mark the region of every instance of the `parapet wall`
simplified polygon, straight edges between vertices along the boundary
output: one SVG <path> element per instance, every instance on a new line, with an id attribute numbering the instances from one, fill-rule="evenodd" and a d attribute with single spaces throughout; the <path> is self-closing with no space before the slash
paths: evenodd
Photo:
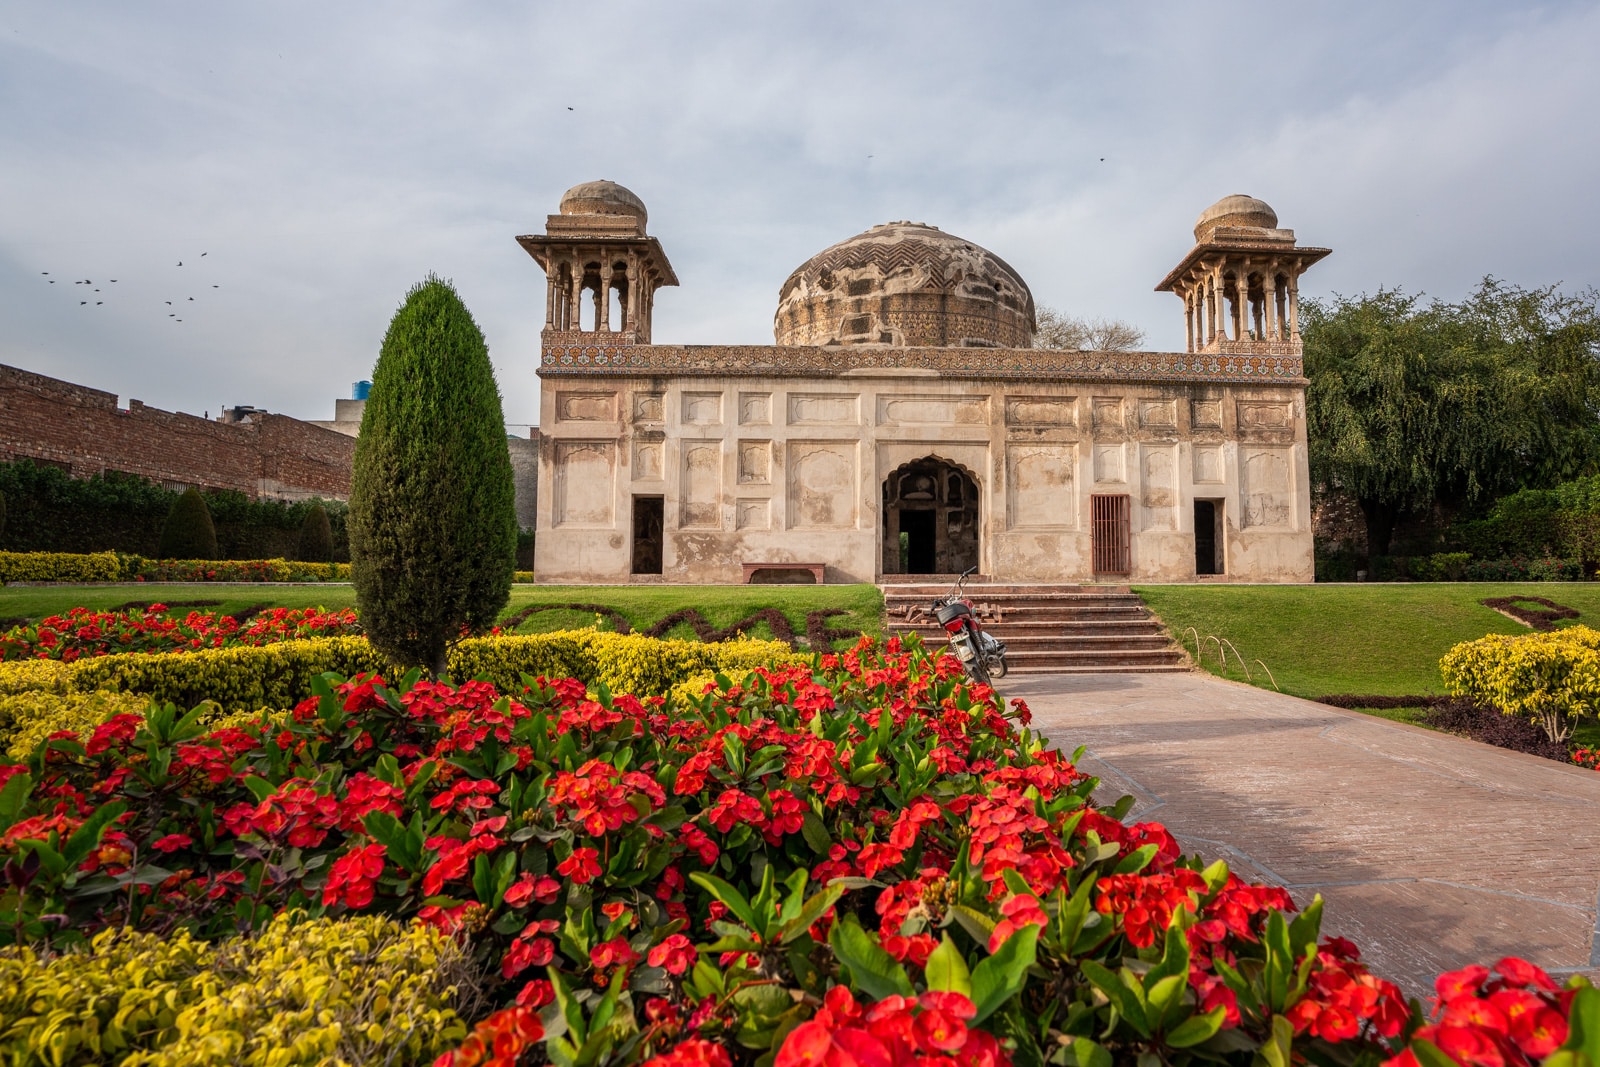
<path id="1" fill-rule="evenodd" d="M 134 399 L 122 410 L 116 395 L 0 364 L 0 460 L 30 459 L 59 466 L 80 478 L 111 470 L 137 475 L 174 488 L 190 486 L 241 491 L 253 498 L 299 499 L 313 497 L 342 500 L 348 498 L 355 439 L 284 415 L 257 413 L 244 422 L 226 423 L 150 407 Z"/>

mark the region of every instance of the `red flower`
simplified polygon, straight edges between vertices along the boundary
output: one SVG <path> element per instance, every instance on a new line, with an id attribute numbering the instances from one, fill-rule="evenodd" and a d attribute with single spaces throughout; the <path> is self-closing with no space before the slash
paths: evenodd
<path id="1" fill-rule="evenodd" d="M 374 896 L 374 882 L 381 874 L 384 866 L 385 846 L 375 843 L 350 850 L 333 862 L 323 894 L 324 907 L 340 902 L 351 908 L 362 908 L 370 904 Z"/>
<path id="2" fill-rule="evenodd" d="M 178 833 L 174 833 L 163 836 L 152 843 L 152 847 L 159 851 L 169 853 L 187 847 L 193 843 L 193 839 L 189 835 Z"/>
<path id="3" fill-rule="evenodd" d="M 687 937 L 681 934 L 673 934 L 652 948 L 648 953 L 647 962 L 650 966 L 663 968 L 673 975 L 685 974 L 694 964 L 698 955 Z"/>
<path id="4" fill-rule="evenodd" d="M 569 857 L 556 866 L 557 871 L 579 884 L 588 884 L 603 872 L 598 862 L 599 853 L 593 848 L 583 847 L 575 849 Z"/>

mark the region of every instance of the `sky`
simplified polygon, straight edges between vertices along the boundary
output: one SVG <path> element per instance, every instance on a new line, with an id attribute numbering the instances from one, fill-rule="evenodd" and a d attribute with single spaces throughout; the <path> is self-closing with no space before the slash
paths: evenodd
<path id="1" fill-rule="evenodd" d="M 1023 274 L 1040 306 L 1135 323 L 1158 351 L 1182 347 L 1181 302 L 1152 288 L 1191 246 L 1193 221 L 1209 203 L 1234 192 L 1265 198 L 1302 243 L 1335 250 L 1300 282 L 1309 298 L 1395 287 L 1458 300 L 1487 274 L 1521 285 L 1600 286 L 1600 62 L 1600 4 L 1575 2 L 1099 3 L 991 0 L 744 2 L 203 3 L 0 0 L 0 362 L 196 415 L 243 403 L 307 419 L 332 419 L 334 401 L 371 372 L 386 326 L 410 286 L 431 273 L 452 280 L 486 335 L 511 429 L 536 423 L 545 277 L 513 238 L 541 231 L 568 186 L 605 177 L 638 193 L 682 284 L 657 294 L 656 343 L 770 344 L 779 286 L 811 254 L 883 221 L 925 221 L 991 249 Z"/>

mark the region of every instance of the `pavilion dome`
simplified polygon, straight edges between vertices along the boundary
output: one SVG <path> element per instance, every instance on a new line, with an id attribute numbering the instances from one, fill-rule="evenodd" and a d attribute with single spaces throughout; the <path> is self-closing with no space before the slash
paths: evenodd
<path id="1" fill-rule="evenodd" d="M 781 288 L 775 320 L 775 340 L 780 345 L 879 344 L 917 347 L 928 346 L 1029 347 L 1035 327 L 1035 306 L 1030 290 L 1019 274 L 996 255 L 970 241 L 922 223 L 902 221 L 879 225 L 817 253 L 794 271 Z"/>
<path id="2" fill-rule="evenodd" d="M 615 215 L 636 217 L 642 225 L 647 219 L 647 212 L 643 201 L 630 190 L 610 180 L 601 180 L 581 183 L 567 190 L 562 196 L 558 212 L 563 215 Z"/>
<path id="3" fill-rule="evenodd" d="M 1220 227 L 1246 227 L 1268 229 L 1277 229 L 1278 219 L 1274 210 L 1265 201 L 1243 194 L 1234 194 L 1222 198 L 1202 212 L 1195 225 L 1194 234 L 1197 242 L 1205 239 L 1203 235 Z"/>

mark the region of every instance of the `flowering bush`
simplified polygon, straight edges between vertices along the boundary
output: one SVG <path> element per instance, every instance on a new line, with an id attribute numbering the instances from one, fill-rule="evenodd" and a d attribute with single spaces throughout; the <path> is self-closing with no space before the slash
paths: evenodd
<path id="1" fill-rule="evenodd" d="M 111 583 L 128 581 L 197 582 L 308 582 L 349 581 L 349 564 L 300 562 L 281 559 L 249 560 L 158 560 L 125 553 L 0 552 L 0 582 L 88 582 Z"/>
<path id="2" fill-rule="evenodd" d="M 80 607 L 0 634 L 0 660 L 55 659 L 69 663 L 81 657 L 130 652 L 190 651 L 199 649 L 265 645 L 287 640 L 360 633 L 354 609 L 339 610 L 271 608 L 258 612 L 241 624 L 235 617 L 208 611 L 190 611 L 180 616 L 157 602 L 147 609 L 133 608 L 117 611 L 100 611 Z"/>
<path id="3" fill-rule="evenodd" d="M 591 1067 L 801 1067 L 991 1067 L 1131 1063 L 1376 1063 L 1399 1052 L 1418 1025 L 1394 986 L 1365 970 L 1353 945 L 1320 937 L 1320 902 L 1297 914 L 1287 894 L 1186 857 L 1159 823 L 1123 824 L 1124 805 L 1094 806 L 1094 781 L 1027 729 L 1024 705 L 1007 714 L 988 687 L 967 685 L 955 660 L 893 641 L 882 649 L 865 640 L 852 651 L 722 678 L 694 699 L 635 698 L 568 679 L 531 679 L 506 694 L 485 683 L 324 679 L 290 714 L 211 729 L 168 705 L 110 719 L 87 737 L 58 736 L 0 774 L 0 940 L 49 953 L 117 928 L 215 938 L 263 928 L 298 908 L 315 917 L 386 916 L 457 937 L 473 965 L 491 972 L 488 1010 L 437 1062 L 445 1067 L 532 1062 Z M 0 1034 L 28 1031 L 31 1017 L 0 1012 Z"/>
<path id="4" fill-rule="evenodd" d="M 1553 743 L 1565 741 L 1578 717 L 1594 714 L 1600 705 L 1600 631 L 1577 624 L 1567 629 L 1516 636 L 1492 635 L 1453 646 L 1439 662 L 1443 680 L 1450 693 L 1497 706 L 1507 714 L 1525 716 L 1539 723 Z"/>

